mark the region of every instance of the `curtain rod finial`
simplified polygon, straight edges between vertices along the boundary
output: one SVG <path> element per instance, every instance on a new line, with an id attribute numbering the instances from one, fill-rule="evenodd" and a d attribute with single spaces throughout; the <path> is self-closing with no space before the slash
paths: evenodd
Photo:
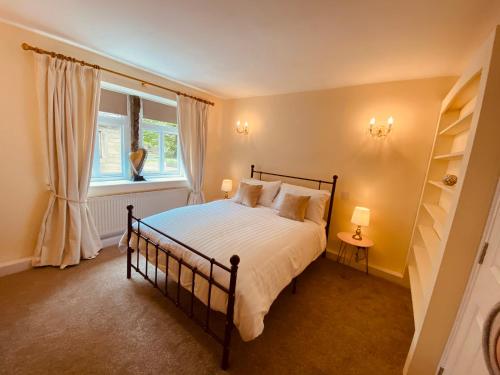
<path id="1" fill-rule="evenodd" d="M 24 41 L 21 45 L 22 49 L 27 50 L 31 49 L 30 48 L 30 46 L 26 43 Z"/>

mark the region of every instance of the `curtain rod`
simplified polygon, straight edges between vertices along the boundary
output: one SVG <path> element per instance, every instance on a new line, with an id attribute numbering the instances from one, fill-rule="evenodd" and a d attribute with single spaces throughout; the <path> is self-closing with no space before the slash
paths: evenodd
<path id="1" fill-rule="evenodd" d="M 87 66 L 114 74 L 123 77 L 140 82 L 144 86 L 149 85 L 158 88 L 180 95 L 205 103 L 209 105 L 214 106 L 213 102 L 176 90 L 166 87 L 141 79 L 97 65 L 88 63 L 82 60 L 60 54 L 55 52 L 49 51 L 36 47 L 35 47 L 23 42 L 21 46 L 23 50 L 31 50 L 39 54 L 44 54 L 52 56 L 54 58 L 71 61 L 82 65 Z"/>

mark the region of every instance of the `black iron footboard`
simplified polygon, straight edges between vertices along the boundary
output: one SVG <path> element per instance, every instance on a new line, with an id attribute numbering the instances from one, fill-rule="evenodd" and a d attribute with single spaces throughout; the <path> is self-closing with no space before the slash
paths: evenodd
<path id="1" fill-rule="evenodd" d="M 131 279 L 131 270 L 133 269 L 141 275 L 185 313 L 189 317 L 198 324 L 218 342 L 222 345 L 223 351 L 221 365 L 222 369 L 227 369 L 229 364 L 229 355 L 231 336 L 234 325 L 233 321 L 235 300 L 235 294 L 238 266 L 240 259 L 236 254 L 230 258 L 231 267 L 230 268 L 170 236 L 149 225 L 133 215 L 133 205 L 127 207 L 128 212 L 127 239 L 127 278 Z M 141 234 L 141 225 L 149 228 L 183 247 L 189 251 L 205 259 L 210 265 L 210 271 L 208 275 L 187 263 L 180 257 L 176 256 L 169 250 L 164 248 L 147 237 Z M 225 316 L 225 324 L 223 338 L 210 328 L 211 298 L 212 287 L 216 287 L 228 295 L 227 309 Z M 196 274 L 208 282 L 208 292 L 205 319 L 201 320 L 194 315 L 195 291 L 195 278 Z M 185 310 L 180 303 L 181 283 L 181 274 L 183 267 L 192 273 L 192 279 L 191 290 L 187 290 L 190 295 L 190 305 L 189 310 Z M 177 280 L 172 280 L 177 283 L 174 295 L 169 293 L 167 285 L 169 277 L 168 272 L 170 259 L 178 264 Z M 218 267 L 228 273 L 230 277 L 229 288 L 225 287 L 213 278 L 214 267 Z M 164 288 L 158 284 L 158 259 L 160 252 L 164 254 L 166 258 Z M 145 252 L 144 273 L 140 267 L 139 256 L 141 239 L 145 241 Z M 150 279 L 148 271 L 149 255 L 150 250 L 155 252 L 155 263 L 149 266 L 154 268 L 154 278 Z M 133 233 L 137 234 L 137 244 L 135 264 L 133 264 L 132 255 L 134 251 L 129 245 Z M 137 228 L 132 227 L 134 219 L 137 224 Z"/>

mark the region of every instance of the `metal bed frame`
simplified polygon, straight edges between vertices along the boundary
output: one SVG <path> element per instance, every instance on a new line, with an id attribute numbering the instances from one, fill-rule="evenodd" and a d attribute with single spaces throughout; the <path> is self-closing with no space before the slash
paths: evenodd
<path id="1" fill-rule="evenodd" d="M 172 301 L 178 308 L 199 325 L 223 347 L 221 368 L 225 370 L 229 367 L 229 356 L 231 337 L 234 325 L 233 319 L 234 315 L 235 295 L 238 267 L 240 260 L 239 255 L 232 255 L 230 259 L 231 267 L 225 265 L 146 223 L 141 219 L 133 215 L 133 206 L 128 204 L 127 233 L 127 279 L 131 278 L 132 269 L 141 275 L 163 294 L 166 298 Z M 210 265 L 210 271 L 208 275 L 186 262 L 182 258 L 175 255 L 168 249 L 164 248 L 141 233 L 141 225 L 150 229 L 206 260 Z M 210 326 L 211 298 L 212 287 L 216 287 L 228 295 L 224 332 L 222 337 L 212 330 Z M 274 173 L 255 170 L 255 166 L 251 164 L 251 177 L 258 173 L 261 181 L 263 175 L 281 177 L 317 183 L 320 190 L 322 184 L 332 185 L 325 229 L 327 240 L 330 226 L 335 189 L 338 176 L 334 175 L 331 181 L 298 177 Z M 208 282 L 208 294 L 204 320 L 200 320 L 194 313 L 195 294 L 194 289 L 196 274 Z M 190 301 L 188 310 L 181 305 L 181 274 L 183 267 L 192 272 L 191 290 L 184 289 L 190 293 Z M 178 264 L 177 280 L 173 280 L 176 284 L 176 290 L 173 294 L 168 291 L 167 285 L 169 278 L 168 272 L 170 259 Z M 215 280 L 213 276 L 214 267 L 221 269 L 229 274 L 229 287 L 226 287 Z M 163 286 L 158 281 L 158 259 L 160 252 L 164 254 L 166 259 L 166 270 Z M 155 256 L 154 265 L 154 278 L 150 278 L 148 271 L 149 251 L 154 251 Z M 139 259 L 141 239 L 145 241 L 145 254 L 144 271 L 141 269 Z M 137 237 L 137 252 L 129 246 L 133 232 Z M 295 294 L 297 277 L 292 280 L 292 290 Z M 132 260 L 132 253 L 136 252 L 135 265 Z M 326 248 L 322 255 L 326 257 Z M 135 220 L 137 227 L 132 226 Z"/>

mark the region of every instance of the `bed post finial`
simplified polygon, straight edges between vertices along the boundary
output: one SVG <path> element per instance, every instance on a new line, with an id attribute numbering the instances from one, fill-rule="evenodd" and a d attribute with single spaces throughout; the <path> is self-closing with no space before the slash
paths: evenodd
<path id="1" fill-rule="evenodd" d="M 240 261 L 240 257 L 237 255 L 232 255 L 230 259 L 230 262 L 232 266 L 236 266 L 237 267 Z"/>
<path id="2" fill-rule="evenodd" d="M 231 266 L 228 299 L 225 327 L 223 347 L 223 354 L 221 366 L 223 370 L 227 369 L 229 365 L 229 351 L 232 331 L 234 324 L 233 320 L 234 314 L 235 294 L 237 273 L 240 260 L 239 255 L 232 255 L 230 259 Z"/>
<path id="3" fill-rule="evenodd" d="M 251 166 L 251 178 L 253 178 L 254 174 L 254 169 L 255 167 L 253 163 Z"/>
<path id="4" fill-rule="evenodd" d="M 134 209 L 133 205 L 127 205 L 128 216 L 127 217 L 127 278 L 130 279 L 131 277 L 131 264 L 132 250 L 130 246 L 130 242 L 132 233 L 133 207 Z"/>

